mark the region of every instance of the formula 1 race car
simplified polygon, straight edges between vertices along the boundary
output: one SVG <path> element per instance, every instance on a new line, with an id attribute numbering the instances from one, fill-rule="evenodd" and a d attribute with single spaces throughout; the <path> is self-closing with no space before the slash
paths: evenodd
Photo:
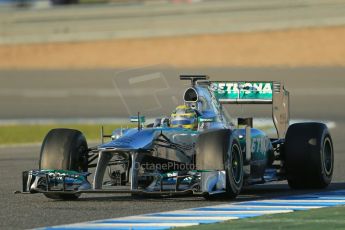
<path id="1" fill-rule="evenodd" d="M 152 124 L 144 125 L 145 117 L 138 115 L 130 118 L 138 127 L 125 129 L 115 129 L 111 135 L 102 134 L 102 138 L 111 138 L 111 141 L 89 149 L 83 134 L 79 130 L 65 129 L 53 129 L 46 135 L 41 148 L 38 170 L 23 171 L 23 193 L 43 193 L 46 197 L 54 199 L 76 199 L 83 193 L 130 193 L 134 195 L 197 195 L 209 198 L 216 196 L 235 198 L 241 191 L 244 186 L 282 180 L 287 180 L 290 187 L 294 189 L 315 188 L 326 188 L 332 180 L 334 156 L 332 138 L 325 124 L 313 122 L 289 124 L 289 94 L 280 82 L 225 81 L 227 82 L 209 81 L 207 76 L 197 75 L 182 75 L 179 79 L 191 81 L 191 85 L 184 93 L 183 98 L 184 104 L 176 108 L 171 116 L 157 119 Z M 278 138 L 269 138 L 267 134 L 261 130 L 253 128 L 253 118 L 238 118 L 238 125 L 234 125 L 225 114 L 222 104 L 272 104 L 272 115 Z M 92 184 L 87 179 L 93 174 Z"/>

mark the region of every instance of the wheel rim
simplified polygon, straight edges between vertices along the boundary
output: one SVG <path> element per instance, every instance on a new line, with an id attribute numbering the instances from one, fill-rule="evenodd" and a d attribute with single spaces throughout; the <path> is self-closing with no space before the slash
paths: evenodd
<path id="1" fill-rule="evenodd" d="M 242 174 L 242 169 L 240 159 L 240 153 L 239 148 L 237 145 L 233 145 L 232 148 L 231 167 L 232 175 L 233 179 L 236 184 L 240 183 Z"/>
<path id="2" fill-rule="evenodd" d="M 323 164 L 326 175 L 328 176 L 332 173 L 333 165 L 333 151 L 331 142 L 329 138 L 326 138 L 324 142 L 323 149 Z"/>

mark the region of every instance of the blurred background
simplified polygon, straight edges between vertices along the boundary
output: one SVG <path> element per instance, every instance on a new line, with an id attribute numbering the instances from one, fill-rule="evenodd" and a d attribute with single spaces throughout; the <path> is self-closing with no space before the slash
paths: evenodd
<path id="1" fill-rule="evenodd" d="M 291 117 L 296 120 L 318 120 L 340 125 L 344 116 L 345 82 L 343 76 L 345 72 L 345 0 L 263 0 L 259 1 L 243 0 L 73 0 L 0 0 L 0 124 L 5 125 L 80 123 L 105 124 L 127 122 L 127 118 L 139 111 L 149 118 L 165 115 L 169 116 L 174 107 L 182 103 L 182 94 L 187 82 L 178 81 L 179 74 L 186 73 L 208 74 L 213 80 L 271 80 L 282 81 L 291 93 Z M 227 106 L 228 112 L 233 116 L 252 116 L 267 120 L 271 118 L 271 106 Z"/>

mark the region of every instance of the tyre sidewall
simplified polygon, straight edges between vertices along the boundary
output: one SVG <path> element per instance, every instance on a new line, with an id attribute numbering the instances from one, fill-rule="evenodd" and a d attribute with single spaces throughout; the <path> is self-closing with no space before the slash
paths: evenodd
<path id="1" fill-rule="evenodd" d="M 320 143 L 321 145 L 321 151 L 320 155 L 321 165 L 321 171 L 322 181 L 326 182 L 325 183 L 325 185 L 327 185 L 331 182 L 333 174 L 334 166 L 334 159 L 333 144 L 330 136 L 328 132 L 326 130 L 323 135 L 322 142 Z M 325 146 L 327 143 L 327 141 L 330 146 L 331 150 L 331 167 L 328 171 L 328 169 L 326 169 L 325 157 Z"/>

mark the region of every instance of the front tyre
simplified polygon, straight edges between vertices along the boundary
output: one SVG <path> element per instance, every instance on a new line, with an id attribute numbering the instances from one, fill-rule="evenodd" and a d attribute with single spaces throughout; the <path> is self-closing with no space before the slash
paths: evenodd
<path id="1" fill-rule="evenodd" d="M 238 141 L 238 140 L 233 137 L 231 137 L 229 148 L 229 150 L 227 154 L 224 158 L 225 162 L 224 163 L 226 175 L 226 197 L 232 199 L 236 197 L 241 191 L 243 186 L 243 156 L 240 145 Z"/>
<path id="2" fill-rule="evenodd" d="M 334 159 L 333 144 L 331 136 L 326 125 L 321 123 L 316 123 L 299 123 L 291 125 L 288 129 L 285 141 L 285 165 L 289 186 L 294 189 L 315 189 L 326 188 L 330 183 L 332 179 L 334 163 Z"/>
<path id="3" fill-rule="evenodd" d="M 71 170 L 79 172 L 86 172 L 88 169 L 88 161 L 87 157 L 88 153 L 88 148 L 86 140 L 84 136 L 80 131 L 71 129 L 52 129 L 46 136 L 42 144 L 40 155 L 39 168 L 40 170 L 44 169 L 57 170 Z M 52 199 L 73 200 L 78 198 L 81 194 L 43 194 L 47 197 Z"/>
<path id="4" fill-rule="evenodd" d="M 233 135 L 232 131 L 227 129 L 218 129 L 213 130 L 207 130 L 200 134 L 199 134 L 196 145 L 196 165 L 199 170 L 225 171 L 225 176 L 224 181 L 226 189 L 225 192 L 212 194 L 213 190 L 209 188 L 204 189 L 204 184 L 201 185 L 206 199 L 230 198 L 231 199 L 236 197 L 242 189 L 243 185 L 243 156 L 239 142 L 235 135 Z"/>

